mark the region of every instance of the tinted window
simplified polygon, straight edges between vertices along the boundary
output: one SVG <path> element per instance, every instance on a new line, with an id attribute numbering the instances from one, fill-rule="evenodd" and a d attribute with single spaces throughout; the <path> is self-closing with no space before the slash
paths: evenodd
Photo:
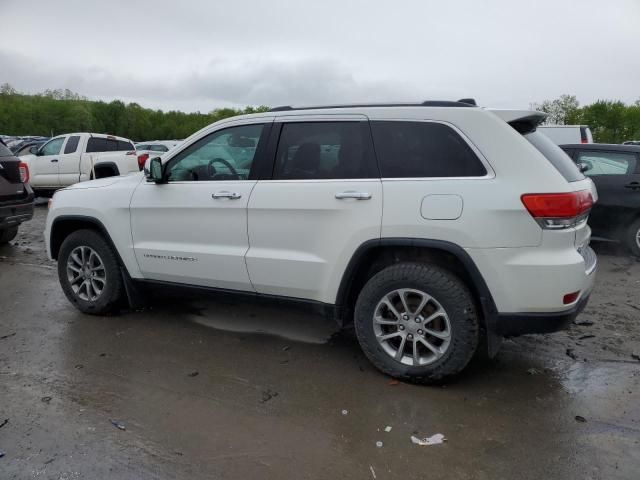
<path id="1" fill-rule="evenodd" d="M 120 151 L 131 151 L 135 150 L 135 148 L 132 143 L 125 141 L 119 141 L 121 140 L 117 141 L 117 150 Z"/>
<path id="2" fill-rule="evenodd" d="M 101 152 L 110 151 L 110 146 L 105 138 L 91 137 L 88 141 L 86 151 L 88 153 Z"/>
<path id="3" fill-rule="evenodd" d="M 473 177 L 486 175 L 487 171 L 475 154 L 463 139 L 450 127 L 444 124 L 429 122 L 380 121 L 371 122 L 375 149 L 379 160 L 382 177 L 391 178 L 426 177 Z"/>
<path id="4" fill-rule="evenodd" d="M 362 122 L 311 122 L 307 123 L 287 123 L 283 125 L 276 156 L 274 179 L 334 179 L 367 178 L 378 175 L 375 171 L 375 161 L 369 148 L 365 134 L 366 130 Z"/>
<path id="5" fill-rule="evenodd" d="M 168 150 L 168 148 L 166 146 L 162 145 L 149 145 L 148 148 L 148 150 L 152 151 L 163 152 L 167 152 Z"/>
<path id="6" fill-rule="evenodd" d="M 65 146 L 64 153 L 67 154 L 76 152 L 80 137 L 78 136 L 70 136 Z"/>
<path id="7" fill-rule="evenodd" d="M 244 180 L 248 179 L 263 128 L 262 124 L 255 124 L 228 128 L 215 132 L 193 144 L 183 151 L 172 160 L 168 168 L 168 181 L 200 181 L 223 180 Z"/>
<path id="8" fill-rule="evenodd" d="M 546 157 L 549 161 L 562 175 L 567 181 L 572 182 L 582 180 L 585 178 L 570 157 L 551 140 L 545 134 L 535 131 L 524 136 L 536 149 Z"/>
<path id="9" fill-rule="evenodd" d="M 63 143 L 66 137 L 61 137 L 52 140 L 45 144 L 42 148 L 42 155 L 57 155 L 60 151 Z"/>
<path id="10" fill-rule="evenodd" d="M 584 173 L 588 176 L 601 175 L 621 175 L 630 174 L 635 171 L 636 159 L 635 154 L 630 153 L 599 151 L 579 151 L 576 162 L 585 164 L 590 168 Z"/>
<path id="11" fill-rule="evenodd" d="M 149 145 L 147 144 L 138 144 L 137 146 L 136 144 L 136 149 L 139 150 L 147 150 L 149 149 Z"/>

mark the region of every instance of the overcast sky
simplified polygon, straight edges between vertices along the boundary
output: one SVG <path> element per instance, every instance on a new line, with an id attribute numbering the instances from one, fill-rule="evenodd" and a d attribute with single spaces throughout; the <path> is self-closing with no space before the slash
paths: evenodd
<path id="1" fill-rule="evenodd" d="M 83 0 L 0 0 L 0 83 L 8 82 L 20 91 L 31 92 L 65 87 L 93 99 L 134 101 L 146 107 L 206 112 L 221 106 L 308 104 L 365 101 L 405 101 L 475 97 L 481 105 L 518 108 L 566 93 L 575 94 L 582 104 L 605 98 L 633 102 L 640 97 L 640 0 L 539 0 L 526 2 L 511 0 L 267 0 L 180 0 L 106 0 L 98 2 Z"/>

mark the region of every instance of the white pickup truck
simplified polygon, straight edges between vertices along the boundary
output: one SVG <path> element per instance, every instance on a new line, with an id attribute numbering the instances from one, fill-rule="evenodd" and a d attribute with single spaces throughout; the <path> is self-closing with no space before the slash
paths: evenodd
<path id="1" fill-rule="evenodd" d="M 33 147 L 29 154 L 20 158 L 28 165 L 30 174 L 30 184 L 35 192 L 41 194 L 84 181 L 112 176 L 124 175 L 140 171 L 135 148 L 132 142 L 125 138 L 109 135 L 90 133 L 72 133 L 55 137 L 39 147 Z"/>

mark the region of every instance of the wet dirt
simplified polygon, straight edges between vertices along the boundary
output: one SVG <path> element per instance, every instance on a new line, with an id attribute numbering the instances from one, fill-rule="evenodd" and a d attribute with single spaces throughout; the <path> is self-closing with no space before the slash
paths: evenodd
<path id="1" fill-rule="evenodd" d="M 640 263 L 607 245 L 597 245 L 600 263 L 596 288 L 589 305 L 577 321 L 593 325 L 573 325 L 570 330 L 550 335 L 527 336 L 505 342 L 496 359 L 475 361 L 460 378 L 444 387 L 423 387 L 394 382 L 374 369 L 360 351 L 352 331 L 342 331 L 323 318 L 293 309 L 246 305 L 204 297 L 168 297 L 151 309 L 110 317 L 90 317 L 75 311 L 59 289 L 55 264 L 46 259 L 42 237 L 46 208 L 38 206 L 34 220 L 24 225 L 15 243 L 0 248 L 0 452 L 0 479 L 45 478 L 65 479 L 98 478 L 150 479 L 261 478 L 495 479 L 499 478 L 634 479 L 640 470 L 640 362 L 631 355 L 640 353 Z M 413 445 L 411 435 L 422 439 L 441 432 L 448 441 L 438 446 Z"/>

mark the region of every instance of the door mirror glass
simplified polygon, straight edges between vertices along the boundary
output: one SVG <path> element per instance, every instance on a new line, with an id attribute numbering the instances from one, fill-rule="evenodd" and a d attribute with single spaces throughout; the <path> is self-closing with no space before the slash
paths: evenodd
<path id="1" fill-rule="evenodd" d="M 578 163 L 577 165 L 580 171 L 581 172 L 583 173 L 588 171 L 591 170 L 592 166 L 589 164 L 582 162 L 584 163 Z"/>
<path id="2" fill-rule="evenodd" d="M 38 155 L 39 153 L 39 147 L 37 146 L 34 146 L 30 147 L 29 151 L 31 154 Z"/>
<path id="3" fill-rule="evenodd" d="M 148 165 L 145 169 L 145 175 L 147 178 L 147 180 L 159 183 L 163 182 L 164 179 L 162 162 L 160 157 L 155 157 L 148 161 Z"/>

